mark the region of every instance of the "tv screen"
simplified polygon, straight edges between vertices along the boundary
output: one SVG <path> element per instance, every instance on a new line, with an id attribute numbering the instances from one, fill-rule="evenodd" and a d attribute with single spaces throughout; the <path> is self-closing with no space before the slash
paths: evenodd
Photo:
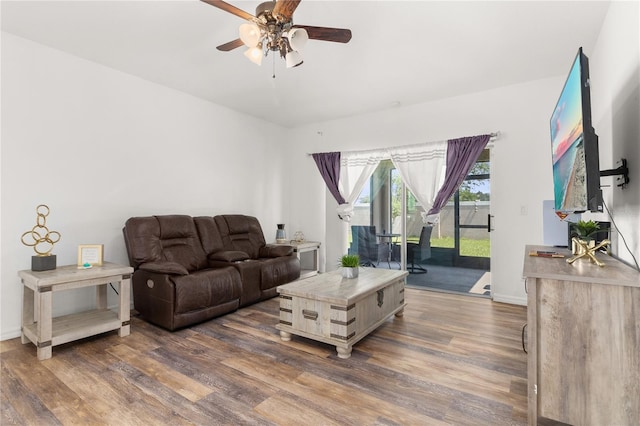
<path id="1" fill-rule="evenodd" d="M 598 138 L 591 124 L 591 110 L 588 59 L 580 48 L 572 65 L 559 99 L 550 120 L 553 168 L 555 211 L 566 212 L 602 211 L 602 199 L 600 187 L 600 178 L 598 144 Z"/>

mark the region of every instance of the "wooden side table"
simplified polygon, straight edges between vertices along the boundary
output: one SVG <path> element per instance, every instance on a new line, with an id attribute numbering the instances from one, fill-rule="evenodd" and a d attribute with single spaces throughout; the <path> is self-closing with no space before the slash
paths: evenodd
<path id="1" fill-rule="evenodd" d="M 301 242 L 291 241 L 290 245 L 294 246 L 294 251 L 301 263 L 301 272 L 300 279 L 302 279 L 317 275 L 319 267 L 319 252 L 320 242 L 310 241 L 303 241 Z"/>
<path id="2" fill-rule="evenodd" d="M 123 337 L 130 334 L 130 279 L 133 272 L 132 267 L 106 262 L 101 266 L 94 266 L 88 269 L 79 268 L 75 265 L 63 266 L 53 270 L 39 272 L 28 270 L 18 271 L 24 287 L 21 339 L 23 344 L 31 342 L 37 347 L 37 356 L 39 360 L 51 359 L 53 346 L 113 330 L 119 330 L 119 336 Z M 89 311 L 52 318 L 53 292 L 96 286 L 96 308 Z M 117 312 L 107 309 L 107 284 L 119 282 L 119 308 Z"/>
<path id="3" fill-rule="evenodd" d="M 321 244 L 320 242 L 312 241 L 304 241 L 298 242 L 294 240 L 286 243 L 275 243 L 278 244 L 292 246 L 301 264 L 301 272 L 300 279 L 307 278 L 318 274 L 319 266 L 319 248 Z"/>

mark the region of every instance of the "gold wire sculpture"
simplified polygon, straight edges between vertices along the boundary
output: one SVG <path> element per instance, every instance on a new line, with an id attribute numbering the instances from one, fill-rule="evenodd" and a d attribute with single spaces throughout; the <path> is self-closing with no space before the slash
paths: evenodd
<path id="1" fill-rule="evenodd" d="M 578 259 L 586 256 L 590 259 L 591 263 L 594 263 L 602 268 L 606 264 L 595 257 L 595 252 L 601 248 L 606 246 L 610 244 L 610 240 L 606 239 L 602 241 L 598 244 L 593 247 L 589 247 L 587 241 L 583 241 L 573 236 L 572 241 L 582 249 L 579 253 L 565 261 L 570 265 Z"/>
<path id="2" fill-rule="evenodd" d="M 60 233 L 56 231 L 50 231 L 46 226 L 46 218 L 49 214 L 50 210 L 47 205 L 41 204 L 36 207 L 37 218 L 36 219 L 36 225 L 29 231 L 22 234 L 21 241 L 24 245 L 35 248 L 34 250 L 38 256 L 49 256 L 55 243 L 59 241 L 61 237 Z"/>

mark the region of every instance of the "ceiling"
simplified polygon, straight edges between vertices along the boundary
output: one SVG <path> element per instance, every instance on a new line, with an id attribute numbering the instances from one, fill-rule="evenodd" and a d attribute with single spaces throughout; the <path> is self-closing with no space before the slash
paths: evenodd
<path id="1" fill-rule="evenodd" d="M 259 67 L 245 59 L 242 48 L 227 52 L 216 51 L 216 46 L 237 38 L 242 19 L 197 0 L 85 1 L 3 1 L 1 5 L 2 30 L 13 34 L 286 127 L 291 127 L 455 96 L 567 73 L 579 46 L 583 46 L 587 55 L 592 51 L 610 2 L 586 1 L 332 1 L 302 0 L 294 14 L 294 24 L 347 28 L 352 29 L 353 39 L 347 44 L 310 40 L 304 51 L 304 65 L 287 70 L 283 60 L 271 52 Z M 233 5 L 253 14 L 259 1 L 227 0 Z"/>

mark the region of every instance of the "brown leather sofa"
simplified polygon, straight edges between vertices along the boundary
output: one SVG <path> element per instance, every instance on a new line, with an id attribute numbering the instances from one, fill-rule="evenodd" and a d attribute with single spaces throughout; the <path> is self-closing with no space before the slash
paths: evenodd
<path id="1" fill-rule="evenodd" d="M 300 275 L 300 264 L 291 246 L 267 244 L 258 220 L 254 217 L 241 215 L 223 215 L 212 217 L 193 217 L 186 215 L 164 215 L 162 216 L 132 217 L 126 221 L 123 232 L 130 263 L 133 268 L 132 285 L 135 308 L 145 320 L 170 330 L 181 328 L 231 312 L 241 307 L 276 296 L 276 286 L 298 279 Z"/>

